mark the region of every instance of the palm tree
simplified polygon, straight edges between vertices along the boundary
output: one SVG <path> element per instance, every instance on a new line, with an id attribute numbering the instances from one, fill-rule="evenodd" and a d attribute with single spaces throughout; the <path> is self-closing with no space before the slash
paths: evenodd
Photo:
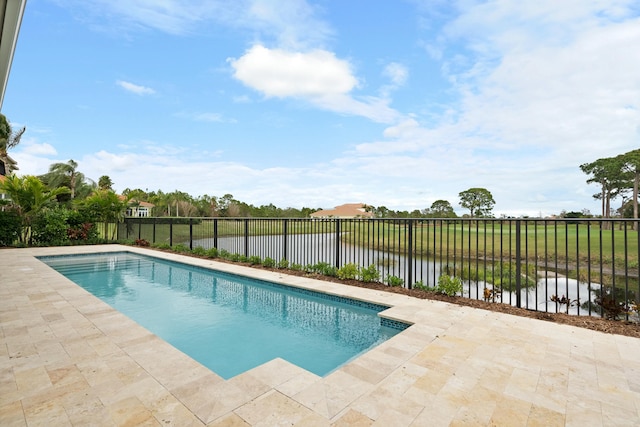
<path id="1" fill-rule="evenodd" d="M 30 176 L 18 177 L 12 174 L 0 183 L 0 192 L 6 193 L 10 198 L 10 205 L 18 214 L 22 220 L 22 231 L 20 237 L 20 242 L 31 244 L 31 225 L 34 218 L 44 209 L 56 202 L 56 196 L 69 191 L 66 187 L 62 187 L 50 190 L 45 185 L 40 179 L 34 176 Z"/>
<path id="2" fill-rule="evenodd" d="M 13 132 L 10 124 L 4 115 L 0 113 L 0 175 L 9 175 L 13 170 L 18 169 L 15 161 L 9 157 L 7 151 L 19 144 L 21 138 L 27 129 L 24 127 L 16 132 Z"/>
<path id="3" fill-rule="evenodd" d="M 81 172 L 77 171 L 78 164 L 74 160 L 70 160 L 65 163 L 54 163 L 49 168 L 49 172 L 42 178 L 50 187 L 55 188 L 65 186 L 69 188 L 71 200 L 75 199 L 78 189 L 88 185 L 90 187 L 89 191 L 85 191 L 86 195 L 93 189 L 94 184 L 92 180 L 89 184 L 85 182 L 86 178 Z"/>
<path id="4" fill-rule="evenodd" d="M 94 218 L 103 222 L 104 232 L 104 238 L 114 240 L 117 231 L 117 227 L 113 227 L 111 236 L 109 236 L 109 224 L 122 222 L 124 218 L 128 203 L 128 199 L 122 200 L 114 191 L 107 189 L 98 189 L 85 199 L 78 203 L 79 206 L 89 211 Z"/>
<path id="5" fill-rule="evenodd" d="M 104 190 L 111 190 L 113 185 L 113 182 L 109 176 L 105 175 L 104 175 L 100 177 L 98 181 L 98 185 L 99 189 Z"/>

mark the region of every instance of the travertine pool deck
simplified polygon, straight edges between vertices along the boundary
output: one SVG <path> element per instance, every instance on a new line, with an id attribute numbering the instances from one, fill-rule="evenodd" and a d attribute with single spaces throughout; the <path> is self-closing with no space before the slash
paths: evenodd
<path id="1" fill-rule="evenodd" d="M 103 246 L 0 250 L 0 426 L 124 425 L 187 426 L 264 426 L 287 425 L 312 426 L 445 426 L 449 425 L 542 426 L 640 426 L 640 340 L 520 317 L 308 279 L 160 252 L 151 255 L 394 306 L 382 315 L 415 324 L 383 344 L 323 378 L 278 359 L 226 381 L 37 260 L 34 256 L 123 250 L 149 253 L 141 248 L 107 245 Z"/>

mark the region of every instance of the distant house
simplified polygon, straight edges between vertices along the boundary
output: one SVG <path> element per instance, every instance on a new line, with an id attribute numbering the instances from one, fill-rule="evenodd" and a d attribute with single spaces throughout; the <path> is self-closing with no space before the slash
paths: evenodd
<path id="1" fill-rule="evenodd" d="M 351 204 L 346 204 L 334 207 L 334 209 L 322 210 L 310 214 L 311 218 L 319 219 L 328 218 L 339 218 L 343 219 L 356 218 L 373 218 L 373 212 L 366 212 L 366 205 L 361 203 L 353 203 Z"/>
<path id="2" fill-rule="evenodd" d="M 17 162 L 7 154 L 3 155 L 5 156 L 0 156 L 0 176 L 8 176 L 14 171 L 19 169 L 17 166 Z"/>
<path id="3" fill-rule="evenodd" d="M 125 214 L 128 217 L 147 217 L 151 216 L 151 209 L 156 206 L 151 203 L 147 202 L 134 200 L 130 200 Z M 118 196 L 122 200 L 126 200 L 126 196 Z"/>

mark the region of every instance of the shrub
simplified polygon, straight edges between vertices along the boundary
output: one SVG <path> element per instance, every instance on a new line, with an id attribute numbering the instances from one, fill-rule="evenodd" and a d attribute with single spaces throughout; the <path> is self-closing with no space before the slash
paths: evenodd
<path id="1" fill-rule="evenodd" d="M 19 239 L 21 228 L 21 219 L 17 212 L 10 210 L 5 211 L 0 211 L 0 246 L 11 246 Z"/>
<path id="2" fill-rule="evenodd" d="M 171 249 L 171 246 L 167 243 L 155 243 L 151 245 L 151 247 L 163 250 L 167 250 Z"/>
<path id="3" fill-rule="evenodd" d="M 136 239 L 135 241 L 135 245 L 139 246 L 146 247 L 150 246 L 150 244 L 147 240 L 143 239 Z"/>
<path id="4" fill-rule="evenodd" d="M 329 264 L 325 264 L 319 273 L 326 276 L 333 277 L 337 277 L 338 271 L 338 269 L 334 266 Z"/>
<path id="5" fill-rule="evenodd" d="M 325 262 L 320 262 L 313 265 L 308 266 L 310 272 L 313 272 L 322 275 L 334 277 L 337 275 L 337 269 L 329 263 Z"/>
<path id="6" fill-rule="evenodd" d="M 289 261 L 283 258 L 278 262 L 277 267 L 279 269 L 287 269 L 289 266 Z"/>
<path id="7" fill-rule="evenodd" d="M 193 254 L 199 256 L 206 256 L 206 252 L 207 252 L 205 248 L 201 246 L 196 246 L 192 251 Z"/>
<path id="8" fill-rule="evenodd" d="M 421 280 L 414 284 L 414 288 L 420 290 L 428 290 L 428 287 L 424 284 L 425 283 Z"/>
<path id="9" fill-rule="evenodd" d="M 265 257 L 264 261 L 262 263 L 263 266 L 269 268 L 273 268 L 276 264 L 275 260 L 273 258 L 269 257 Z"/>
<path id="10" fill-rule="evenodd" d="M 239 262 L 242 260 L 242 256 L 240 254 L 236 253 L 232 253 L 228 258 L 230 261 L 235 262 Z"/>
<path id="11" fill-rule="evenodd" d="M 262 259 L 260 256 L 254 256 L 250 256 L 248 259 L 248 262 L 252 265 L 259 265 L 263 264 Z"/>
<path id="12" fill-rule="evenodd" d="M 219 251 L 218 249 L 218 256 L 223 259 L 229 259 L 231 255 L 228 251 L 224 249 L 220 249 Z"/>
<path id="13" fill-rule="evenodd" d="M 378 281 L 380 277 L 380 273 L 379 272 L 375 265 L 370 265 L 369 267 L 360 269 L 360 277 L 362 281 L 367 282 L 373 282 Z"/>
<path id="14" fill-rule="evenodd" d="M 440 293 L 445 294 L 449 296 L 455 296 L 459 293 L 462 293 L 463 289 L 462 281 L 459 277 L 451 276 L 445 274 L 440 276 L 436 287 L 436 291 Z"/>
<path id="15" fill-rule="evenodd" d="M 337 277 L 344 280 L 352 280 L 357 278 L 359 273 L 359 269 L 357 265 L 353 263 L 348 263 L 340 267 L 337 271 Z"/>
<path id="16" fill-rule="evenodd" d="M 191 251 L 189 247 L 183 244 L 178 244 L 174 246 L 172 248 L 174 252 L 183 253 L 187 253 Z"/>
<path id="17" fill-rule="evenodd" d="M 67 223 L 68 227 L 67 234 L 70 240 L 75 241 L 83 241 L 86 243 L 98 243 L 100 240 L 95 216 L 92 216 L 90 212 L 85 209 L 78 210 L 69 210 L 67 216 Z"/>
<path id="18" fill-rule="evenodd" d="M 404 280 L 401 278 L 396 276 L 390 275 L 391 276 L 387 276 L 387 284 L 392 287 L 399 287 L 403 285 L 404 284 Z"/>
<path id="19" fill-rule="evenodd" d="M 67 221 L 69 212 L 65 209 L 48 209 L 41 212 L 35 217 L 31 225 L 32 243 L 39 246 L 53 246 L 69 244 L 69 238 L 67 233 L 68 227 Z"/>
<path id="20" fill-rule="evenodd" d="M 214 247 L 207 250 L 206 249 L 205 255 L 206 257 L 211 258 L 217 258 L 218 256 L 218 249 Z"/>
<path id="21" fill-rule="evenodd" d="M 301 264 L 295 263 L 291 263 L 289 267 L 292 270 L 297 271 L 301 271 L 303 270 L 303 266 Z"/>

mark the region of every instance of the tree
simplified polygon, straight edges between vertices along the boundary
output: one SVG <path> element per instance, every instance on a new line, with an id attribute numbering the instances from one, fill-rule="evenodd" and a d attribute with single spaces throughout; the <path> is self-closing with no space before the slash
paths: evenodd
<path id="1" fill-rule="evenodd" d="M 98 189 L 88 197 L 82 201 L 78 202 L 78 206 L 84 210 L 90 216 L 99 221 L 102 221 L 104 225 L 104 237 L 108 239 L 109 233 L 108 234 L 109 223 L 116 223 L 121 222 L 124 218 L 128 203 L 128 199 L 122 200 L 116 193 L 111 190 Z M 111 236 L 112 241 L 115 237 L 117 227 L 115 227 Z"/>
<path id="2" fill-rule="evenodd" d="M 63 186 L 69 188 L 71 200 L 75 199 L 77 194 L 80 193 L 84 197 L 88 196 L 95 187 L 95 185 L 91 180 L 91 184 L 87 183 L 87 180 L 83 174 L 77 170 L 78 164 L 74 160 L 70 160 L 66 163 L 55 163 L 49 166 L 49 172 L 40 178 L 48 185 L 53 188 L 61 187 Z"/>
<path id="3" fill-rule="evenodd" d="M 69 191 L 66 187 L 62 187 L 50 190 L 45 185 L 40 179 L 34 176 L 30 176 L 18 177 L 14 175 L 9 175 L 4 181 L 0 183 L 0 192 L 6 193 L 11 198 L 10 207 L 18 213 L 22 220 L 22 230 L 19 241 L 23 243 L 31 244 L 31 225 L 34 218 L 44 209 L 56 203 L 56 196 Z"/>
<path id="4" fill-rule="evenodd" d="M 624 162 L 622 157 L 600 158 L 593 162 L 582 164 L 580 167 L 583 172 L 591 176 L 586 183 L 596 183 L 600 185 L 601 189 L 600 193 L 594 195 L 593 197 L 602 201 L 602 216 L 609 219 L 611 210 L 611 201 L 621 195 L 631 187 L 629 174 L 624 172 L 623 166 Z"/>
<path id="5" fill-rule="evenodd" d="M 457 216 L 452 206 L 449 201 L 443 200 L 435 200 L 428 211 L 428 216 L 435 218 L 453 218 L 457 217 Z"/>
<path id="6" fill-rule="evenodd" d="M 26 129 L 25 127 L 15 132 L 13 131 L 11 126 L 6 117 L 0 113 L 0 175 L 9 175 L 13 170 L 17 169 L 15 161 L 9 157 L 7 151 L 19 144 L 20 140 Z"/>
<path id="7" fill-rule="evenodd" d="M 102 190 L 112 190 L 113 182 L 109 176 L 105 175 L 104 175 L 99 178 L 98 183 L 98 188 Z"/>
<path id="8" fill-rule="evenodd" d="M 639 219 L 638 202 L 640 182 L 640 149 L 636 149 L 619 156 L 618 156 L 623 173 L 629 174 L 632 180 L 633 184 L 632 196 L 631 201 L 633 209 L 633 219 Z M 637 222 L 634 226 L 634 229 L 637 229 Z"/>
<path id="9" fill-rule="evenodd" d="M 492 195 L 486 188 L 472 188 L 459 193 L 460 201 L 460 205 L 465 208 L 470 210 L 470 217 L 489 217 L 495 203 Z"/>

